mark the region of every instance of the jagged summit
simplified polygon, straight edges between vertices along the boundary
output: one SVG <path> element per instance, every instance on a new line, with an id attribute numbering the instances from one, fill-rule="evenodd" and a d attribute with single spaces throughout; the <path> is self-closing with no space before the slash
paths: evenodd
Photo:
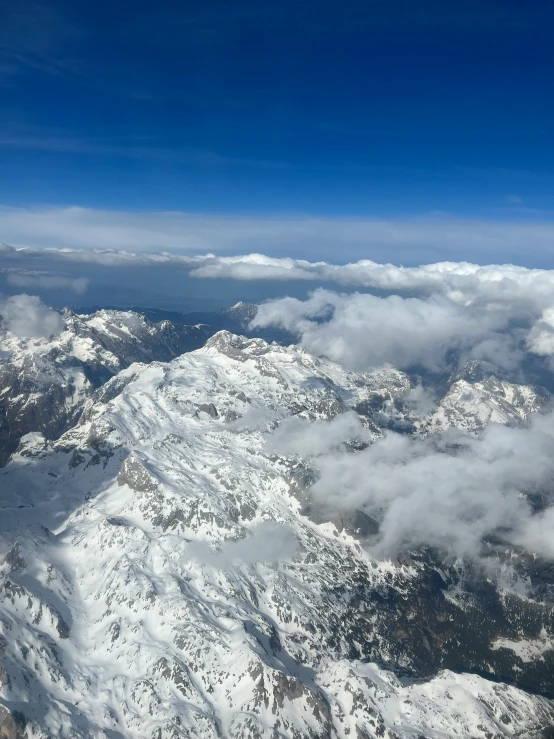
<path id="1" fill-rule="evenodd" d="M 219 330 L 206 341 L 205 348 L 215 347 L 216 348 L 226 346 L 233 346 L 237 348 L 241 348 L 248 342 L 252 341 L 268 343 L 258 338 L 253 339 L 239 334 L 235 334 L 228 330 Z"/>
<path id="2" fill-rule="evenodd" d="M 422 423 L 422 431 L 426 432 L 430 431 L 435 432 L 451 427 L 473 432 L 482 430 L 488 423 L 497 423 L 514 426 L 524 421 L 532 414 L 548 406 L 550 402 L 550 393 L 543 388 L 531 385 L 521 385 L 498 379 L 493 373 L 473 373 L 473 368 L 468 376 L 482 379 L 471 381 L 464 379 L 456 379 L 450 386 L 447 392 L 440 401 L 438 408 Z"/>
<path id="3" fill-rule="evenodd" d="M 246 356 L 250 355 L 254 356 L 274 352 L 281 355 L 295 356 L 301 353 L 307 356 L 311 356 L 301 348 L 295 345 L 289 346 L 284 346 L 256 337 L 249 337 L 233 333 L 227 330 L 221 330 L 214 334 L 206 343 L 204 348 L 207 350 L 214 349 L 222 353 L 235 357 L 239 354 Z"/>
<path id="4" fill-rule="evenodd" d="M 489 362 L 481 360 L 471 360 L 466 362 L 451 375 L 449 382 L 453 383 L 460 380 L 464 380 L 470 382 L 477 382 L 485 380 L 492 376 L 504 378 L 501 374 L 499 368 Z"/>

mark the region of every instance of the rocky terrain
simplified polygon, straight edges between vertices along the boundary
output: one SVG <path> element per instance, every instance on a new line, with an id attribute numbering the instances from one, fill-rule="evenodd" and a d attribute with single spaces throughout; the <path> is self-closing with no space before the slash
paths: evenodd
<path id="1" fill-rule="evenodd" d="M 316 428 L 320 445 L 330 424 L 341 424 L 344 453 L 355 455 L 391 428 L 420 437 L 452 425 L 474 433 L 490 422 L 517 425 L 549 404 L 548 392 L 487 375 L 453 377 L 437 406 L 425 414 L 409 401 L 413 380 L 393 367 L 356 374 L 294 346 L 281 346 L 220 331 L 201 348 L 166 362 L 130 353 L 110 365 L 103 354 L 98 364 L 110 379 L 78 397 L 80 411 L 59 439 L 38 429 L 22 437 L 12 459 L 1 472 L 0 667 L 0 725 L 6 736 L 170 739 L 180 737 L 373 737 L 417 739 L 525 737 L 543 739 L 554 735 L 554 574 L 550 561 L 492 539 L 486 545 L 492 569 L 485 575 L 479 565 L 423 547 L 394 557 L 376 558 L 370 549 L 380 521 L 361 511 L 332 507 L 311 493 L 314 471 L 309 444 L 284 451 L 279 432 L 290 417 Z M 114 329 L 99 329 L 95 317 L 75 320 L 102 334 L 103 352 Z M 80 341 L 67 337 L 80 362 L 89 361 Z"/>
<path id="2" fill-rule="evenodd" d="M 67 310 L 61 312 L 66 329 L 52 338 L 19 338 L 0 328 L 0 467 L 6 463 L 22 436 L 32 431 L 42 432 L 49 439 L 57 438 L 78 420 L 85 400 L 90 399 L 95 391 L 111 377 L 134 362 L 168 361 L 183 353 L 201 347 L 209 337 L 222 328 L 249 333 L 247 325 L 258 309 L 256 305 L 239 303 L 227 310 L 210 313 L 182 314 L 151 310 L 120 311 L 102 309 L 80 313 Z M 284 332 L 267 329 L 262 334 L 267 339 L 292 340 Z"/>
<path id="3" fill-rule="evenodd" d="M 47 438 L 57 438 L 78 419 L 84 402 L 103 383 L 122 369 L 135 362 L 166 361 L 201 346 L 210 334 L 207 327 L 174 324 L 168 321 L 151 322 L 138 313 L 106 310 L 100 310 L 91 315 L 79 315 L 67 310 L 62 312 L 66 330 L 52 338 L 20 338 L 0 329 L 0 343 L 3 355 L 0 361 L 0 465 L 5 464 L 10 455 L 17 447 L 20 437 L 31 431 L 43 432 Z"/>

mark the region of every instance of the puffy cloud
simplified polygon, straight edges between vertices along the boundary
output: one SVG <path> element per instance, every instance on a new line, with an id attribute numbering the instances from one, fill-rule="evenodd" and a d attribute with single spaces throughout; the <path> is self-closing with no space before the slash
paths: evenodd
<path id="1" fill-rule="evenodd" d="M 465 262 L 441 262 L 414 267 L 401 267 L 364 260 L 351 264 L 340 265 L 299 260 L 270 258 L 257 254 L 234 257 L 204 257 L 200 266 L 190 266 L 192 276 L 203 278 L 225 278 L 260 280 L 306 280 L 338 284 L 344 286 L 425 299 L 444 299 L 463 308 L 473 308 L 477 311 L 501 311 L 506 318 L 515 321 L 533 321 L 554 305 L 554 270 L 530 269 L 509 264 L 494 264 L 482 266 Z M 289 302 L 288 311 L 293 308 Z"/>
<path id="2" fill-rule="evenodd" d="M 16 247 L 0 244 L 0 255 L 4 260 L 23 261 L 46 257 L 58 262 L 68 261 L 114 266 L 174 266 L 189 271 L 192 276 L 207 279 L 268 280 L 325 282 L 386 292 L 425 295 L 442 295 L 462 304 L 491 304 L 512 305 L 520 312 L 525 306 L 544 309 L 554 304 L 554 270 L 525 268 L 511 264 L 480 264 L 448 261 L 406 267 L 364 259 L 352 263 L 342 264 L 269 256 L 257 252 L 230 256 L 212 254 L 208 249 L 224 250 L 217 240 L 198 240 L 196 252 L 176 234 L 174 242 L 148 235 L 141 220 L 148 215 L 137 215 L 137 227 L 134 238 L 109 239 L 91 236 L 85 220 L 86 239 L 69 236 L 60 247 L 46 244 L 39 230 L 28 240 L 14 240 Z M 246 243 L 239 229 L 229 228 L 232 221 L 220 221 L 215 217 L 204 222 L 227 233 L 227 226 L 241 247 Z M 117 221 L 121 214 L 108 215 Z M 178 214 L 166 214 L 171 221 Z M 4 211 L 0 208 L 0 228 Z M 554 236 L 554 223 L 551 234 L 549 244 Z M 102 232 L 111 230 L 108 223 Z M 335 241 L 335 254 L 340 239 Z M 85 209 L 67 209 L 80 212 Z M 51 219 L 56 222 L 58 213 Z M 155 250 L 156 246 L 167 251 Z M 234 248 L 230 243 L 225 248 Z"/>
<path id="3" fill-rule="evenodd" d="M 405 409 L 412 418 L 425 418 L 435 411 L 438 405 L 437 395 L 434 388 L 426 388 L 419 384 L 415 384 L 402 398 L 402 402 Z"/>
<path id="4" fill-rule="evenodd" d="M 313 263 L 308 261 L 289 258 L 277 258 L 255 253 L 245 255 L 210 257 L 191 270 L 191 275 L 198 278 L 215 279 L 233 279 L 246 281 L 259 280 L 277 280 L 281 281 L 294 280 L 325 280 L 331 266 L 324 262 Z"/>
<path id="5" fill-rule="evenodd" d="M 505 312 L 497 310 L 480 310 L 460 305 L 440 296 L 427 298 L 403 298 L 399 296 L 378 297 L 370 294 L 341 295 L 331 291 L 318 289 L 305 301 L 289 298 L 272 301 L 261 305 L 252 323 L 252 327 L 278 325 L 300 336 L 302 345 L 312 353 L 329 358 L 353 370 L 363 370 L 388 364 L 401 368 L 421 366 L 433 371 L 439 370 L 445 363 L 447 353 L 453 350 L 469 352 L 475 347 L 482 359 L 493 353 L 497 363 L 503 364 L 504 357 L 510 357 L 510 337 L 502 334 L 508 325 Z"/>
<path id="6" fill-rule="evenodd" d="M 192 542 L 188 549 L 190 555 L 199 562 L 222 569 L 230 567 L 237 563 L 253 564 L 258 563 L 273 563 L 291 558 L 296 554 L 298 546 L 292 528 L 286 524 L 269 521 L 265 521 L 251 528 L 250 535 L 243 539 L 224 541 L 218 551 L 213 550 L 207 542 Z"/>
<path id="7" fill-rule="evenodd" d="M 519 531 L 515 538 L 516 542 L 528 551 L 537 552 L 550 559 L 554 559 L 554 507 L 551 507 L 531 517 L 526 518 L 521 526 Z"/>
<path id="8" fill-rule="evenodd" d="M 93 247 L 76 249 L 69 246 L 61 248 L 12 247 L 0 244 L 0 259 L 7 263 L 24 262 L 26 267 L 35 259 L 49 259 L 55 262 L 73 262 L 111 267 L 142 266 L 150 268 L 161 267 L 179 268 L 200 279 L 214 279 L 302 281 L 333 283 L 347 287 L 420 297 L 442 296 L 461 305 L 500 307 L 514 316 L 545 310 L 554 305 L 554 270 L 530 269 L 509 264 L 492 264 L 483 266 L 466 262 L 441 262 L 413 267 L 405 267 L 365 260 L 341 265 L 287 258 L 273 257 L 255 253 L 232 256 L 217 256 L 212 253 L 183 254 L 176 251 L 168 252 Z"/>
<path id="9" fill-rule="evenodd" d="M 548 507 L 544 513 L 535 513 L 526 495 L 546 491 L 551 493 L 551 483 L 554 472 L 554 416 L 535 416 L 528 427 L 518 428 L 491 425 L 477 438 L 452 429 L 440 436 L 421 439 L 389 432 L 362 451 L 346 453 L 339 450 L 345 432 L 337 423 L 329 423 L 326 434 L 306 424 L 304 441 L 298 433 L 294 443 L 301 453 L 311 451 L 311 463 L 319 478 L 311 489 L 315 497 L 337 508 L 362 510 L 379 522 L 379 534 L 371 547 L 376 555 L 388 557 L 411 548 L 427 545 L 437 547 L 456 556 L 480 556 L 482 541 L 493 534 L 544 556 L 554 556 L 552 541 L 554 508 Z M 318 435 L 324 436 L 321 445 L 317 447 Z"/>
<path id="10" fill-rule="evenodd" d="M 46 338 L 59 333 L 64 329 L 64 322 L 60 314 L 44 305 L 38 297 L 25 294 L 21 294 L 0 300 L 0 326 L 15 335 L 21 337 L 35 338 L 42 337 Z"/>
<path id="11" fill-rule="evenodd" d="M 543 311 L 540 318 L 532 328 L 527 337 L 527 344 L 529 351 L 542 356 L 554 356 L 554 306 Z"/>
<path id="12" fill-rule="evenodd" d="M 441 318 L 452 318 L 452 329 L 460 329 L 457 345 L 461 350 L 471 344 L 472 356 L 488 359 L 507 368 L 514 368 L 521 359 L 521 343 L 529 352 L 549 357 L 553 350 L 550 337 L 549 311 L 554 308 L 554 270 L 530 269 L 509 264 L 481 266 L 467 262 L 442 262 L 414 267 L 405 267 L 365 260 L 343 265 L 269 256 L 255 253 L 235 256 L 216 256 L 210 253 L 193 255 L 135 250 L 75 248 L 17 248 L 0 245 L 0 257 L 5 263 L 30 265 L 34 260 L 47 258 L 55 263 L 67 261 L 118 268 L 127 266 L 181 270 L 198 279 L 222 278 L 242 280 L 302 281 L 334 283 L 353 289 L 396 295 L 419 301 L 410 303 L 390 302 L 380 304 L 392 328 L 407 333 L 406 352 L 400 352 L 400 344 L 388 361 L 406 362 L 413 353 L 412 329 L 418 330 L 417 316 L 427 322 L 429 340 L 420 353 L 425 354 L 426 346 L 431 349 L 429 367 L 439 358 L 444 339 Z M 292 314 L 308 319 L 307 310 L 314 310 L 313 322 L 303 324 L 308 330 L 324 319 L 316 311 L 324 298 L 312 298 L 309 305 L 301 306 L 290 301 L 272 309 L 277 321 L 293 323 Z M 338 307 L 338 299 L 326 298 L 328 312 L 337 314 L 334 323 L 325 330 L 309 332 L 305 339 L 314 350 L 334 356 L 319 348 L 315 333 L 324 342 L 340 316 L 350 324 L 355 315 L 354 300 L 350 301 L 350 310 Z M 534 327 L 527 340 L 522 333 L 501 336 L 493 324 L 502 322 L 499 316 L 527 330 Z M 175 228 L 175 242 L 170 245 L 176 248 L 178 227 L 174 223 L 181 223 L 184 214 L 166 214 Z M 99 228 L 104 221 L 99 213 L 86 211 L 86 218 L 90 217 Z M 108 224 L 111 218 L 125 231 L 123 214 L 106 215 Z M 82 209 L 70 209 L 69 219 L 80 219 Z M 142 247 L 147 245 L 136 238 L 120 241 Z M 269 321 L 270 309 L 264 306 L 262 313 L 264 320 Z M 75 281 L 71 287 L 78 290 L 85 286 L 83 281 Z M 236 235 L 241 231 L 236 222 L 231 220 L 235 224 L 231 231 Z M 220 228 L 216 216 L 210 228 Z M 153 214 L 142 214 L 139 218 L 149 219 Z M 257 225 L 251 233 L 261 234 Z M 361 312 L 357 323 L 364 323 Z M 108 243 L 99 238 L 97 243 Z M 410 317 L 410 307 L 415 315 Z"/>
<path id="13" fill-rule="evenodd" d="M 75 279 L 56 275 L 41 275 L 25 274 L 14 272 L 8 275 L 7 280 L 8 284 L 20 287 L 36 287 L 46 289 L 55 289 L 66 288 L 77 294 L 83 294 L 86 290 L 90 281 L 83 277 Z"/>

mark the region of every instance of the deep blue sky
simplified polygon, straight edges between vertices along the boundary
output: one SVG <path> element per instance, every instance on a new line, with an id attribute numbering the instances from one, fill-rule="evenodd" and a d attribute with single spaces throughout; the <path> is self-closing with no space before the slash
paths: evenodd
<path id="1" fill-rule="evenodd" d="M 210 212 L 304 212 L 346 215 L 406 214 L 439 211 L 499 218 L 551 217 L 554 209 L 554 3 L 550 0 L 431 0 L 250 1 L 234 0 L 99 2 L 0 0 L 0 205 L 68 204 L 119 209 L 173 209 Z"/>

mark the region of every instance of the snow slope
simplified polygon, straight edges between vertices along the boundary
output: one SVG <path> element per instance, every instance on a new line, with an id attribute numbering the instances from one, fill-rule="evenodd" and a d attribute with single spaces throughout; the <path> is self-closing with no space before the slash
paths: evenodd
<path id="1" fill-rule="evenodd" d="M 441 400 L 439 406 L 425 425 L 425 431 L 435 433 L 449 427 L 455 427 L 469 432 L 480 431 L 489 423 L 498 423 L 508 425 L 516 425 L 527 419 L 531 413 L 539 411 L 549 402 L 548 392 L 530 385 L 513 384 L 490 375 L 487 379 L 471 383 L 463 379 L 458 380 L 451 385 L 447 393 Z"/>
<path id="2" fill-rule="evenodd" d="M 205 327 L 175 325 L 167 321 L 152 323 L 137 313 L 108 310 L 102 310 L 90 315 L 77 315 L 68 310 L 61 312 L 66 328 L 54 338 L 21 338 L 0 329 L 0 345 L 3 357 L 0 361 L 0 465 L 5 464 L 9 456 L 16 448 L 21 436 L 31 431 L 40 431 L 50 438 L 56 438 L 77 420 L 84 401 L 100 385 L 121 369 L 136 361 L 169 360 L 184 352 L 201 346 L 209 335 Z"/>
<path id="3" fill-rule="evenodd" d="M 220 331 L 200 349 L 166 363 L 133 364 L 108 382 L 85 408 L 81 422 L 53 443 L 34 433 L 23 438 L 18 452 L 1 473 L 2 492 L 0 602 L 1 700 L 33 737 L 175 738 L 180 737 L 389 737 L 440 739 L 447 737 L 541 737 L 554 723 L 553 703 L 520 689 L 432 663 L 429 674 L 417 676 L 414 670 L 422 662 L 408 642 L 410 629 L 419 645 L 434 638 L 423 622 L 449 624 L 458 610 L 437 588 L 413 596 L 425 577 L 435 582 L 435 571 L 420 560 L 378 562 L 370 558 L 357 537 L 360 529 L 305 506 L 310 462 L 278 456 L 267 438 L 286 415 L 328 420 L 357 407 L 368 438 L 381 432 L 367 410 L 375 397 L 393 402 L 409 385 L 408 377 L 393 369 L 364 374 L 349 373 L 296 347 L 282 347 Z M 507 621 L 494 642 L 479 623 L 491 647 L 486 656 L 492 677 L 508 653 L 497 640 L 515 638 Z M 539 612 L 537 629 L 551 635 L 552 624 Z M 523 669 L 514 650 L 512 666 Z M 438 635 L 446 653 L 446 637 Z"/>

